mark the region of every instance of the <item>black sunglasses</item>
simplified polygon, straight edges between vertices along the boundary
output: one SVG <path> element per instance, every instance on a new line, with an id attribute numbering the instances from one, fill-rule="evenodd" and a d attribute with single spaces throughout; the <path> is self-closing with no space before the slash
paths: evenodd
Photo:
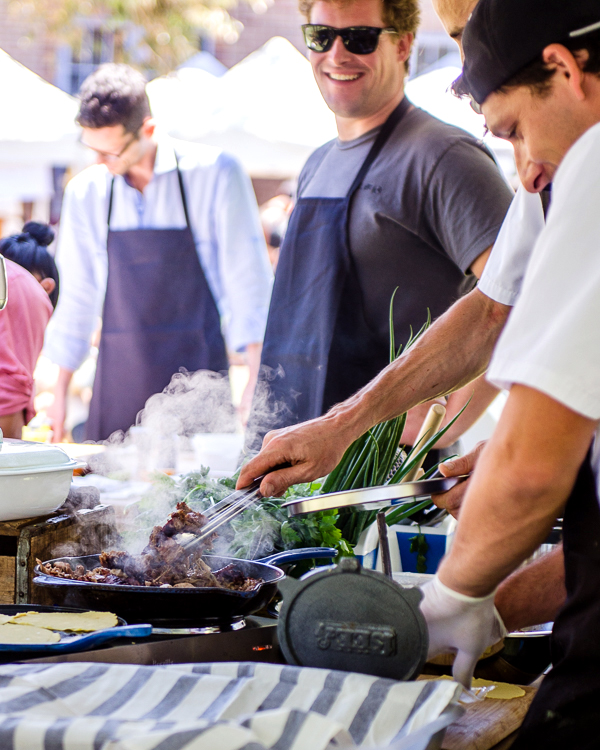
<path id="1" fill-rule="evenodd" d="M 377 47 L 380 35 L 384 33 L 397 33 L 396 29 L 389 27 L 384 28 L 365 26 L 356 26 L 344 28 L 337 28 L 325 25 L 305 24 L 302 28 L 306 45 L 311 51 L 322 53 L 327 52 L 332 46 L 336 37 L 340 36 L 345 47 L 351 54 L 364 55 L 373 53 Z"/>

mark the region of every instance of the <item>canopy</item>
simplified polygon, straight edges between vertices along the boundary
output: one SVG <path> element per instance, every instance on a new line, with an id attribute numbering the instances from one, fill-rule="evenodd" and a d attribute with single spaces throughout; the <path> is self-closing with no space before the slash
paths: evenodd
<path id="1" fill-rule="evenodd" d="M 493 151 L 506 176 L 511 180 L 516 174 L 513 147 L 506 141 L 497 138 L 486 132 L 484 117 L 475 113 L 467 99 L 460 99 L 453 95 L 450 89 L 453 82 L 461 73 L 461 68 L 453 66 L 447 66 L 428 72 L 409 81 L 406 86 L 406 94 L 412 103 L 443 121 L 463 129 L 485 142 L 488 147 Z"/>
<path id="2" fill-rule="evenodd" d="M 78 128 L 74 121 L 78 108 L 77 102 L 74 98 L 47 82 L 0 49 L 0 96 L 2 115 L 0 119 L 0 166 L 18 165 L 23 166 L 65 166 L 81 160 L 84 149 L 78 143 Z"/>
<path id="3" fill-rule="evenodd" d="M 201 69 L 185 68 L 151 82 L 147 88 L 155 117 L 173 136 L 216 146 L 236 156 L 252 177 L 287 178 L 297 176 L 309 155 L 316 148 L 337 135 L 334 116 L 325 103 L 315 82 L 310 63 L 291 43 L 280 37 L 274 37 L 219 78 Z M 515 174 L 513 151 L 509 144 L 484 133 L 484 118 L 473 112 L 468 101 L 456 99 L 449 91 L 450 84 L 461 72 L 459 67 L 444 66 L 407 82 L 406 91 L 412 102 L 442 120 L 462 128 L 485 141 L 494 152 L 508 177 Z"/>
<path id="4" fill-rule="evenodd" d="M 216 146 L 236 156 L 253 177 L 285 178 L 297 176 L 310 153 L 316 148 L 336 136 L 335 119 L 322 98 L 315 82 L 309 62 L 291 43 L 280 37 L 275 37 L 217 79 L 204 71 L 186 68 L 152 82 L 147 86 L 154 116 L 173 136 Z"/>

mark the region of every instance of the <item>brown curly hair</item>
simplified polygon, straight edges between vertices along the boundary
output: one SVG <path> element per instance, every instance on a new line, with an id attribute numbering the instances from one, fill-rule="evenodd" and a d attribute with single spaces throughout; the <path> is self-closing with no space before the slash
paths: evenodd
<path id="1" fill-rule="evenodd" d="M 411 32 L 415 35 L 420 23 L 420 11 L 419 0 L 382 0 L 383 8 L 382 14 L 384 24 L 395 29 L 400 37 Z M 318 0 L 299 0 L 299 10 L 310 22 L 310 14 L 313 7 Z M 323 0 L 327 2 L 334 2 L 342 6 L 351 4 L 355 0 Z"/>

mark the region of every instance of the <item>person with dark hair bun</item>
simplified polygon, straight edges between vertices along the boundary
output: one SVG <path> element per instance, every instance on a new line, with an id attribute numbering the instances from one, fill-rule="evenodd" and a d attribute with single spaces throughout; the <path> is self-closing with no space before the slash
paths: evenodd
<path id="1" fill-rule="evenodd" d="M 0 240 L 0 254 L 29 271 L 40 283 L 49 296 L 53 307 L 56 308 L 59 294 L 59 274 L 54 258 L 45 248 L 53 242 L 55 235 L 50 225 L 33 222 L 27 222 L 23 228 L 22 233 Z"/>
<path id="2" fill-rule="evenodd" d="M 0 427 L 5 437 L 21 439 L 22 429 L 35 415 L 34 402 L 34 370 L 43 346 L 45 330 L 58 298 L 59 278 L 57 268 L 53 258 L 46 248 L 54 240 L 54 231 L 47 225 L 29 221 L 24 227 L 22 233 L 0 240 L 0 254 L 5 256 L 8 282 L 8 301 L 5 309 L 0 312 Z"/>
<path id="3" fill-rule="evenodd" d="M 67 389 L 72 376 L 89 352 L 91 338 L 102 316 L 102 333 L 90 412 L 85 432 L 86 439 L 105 440 L 115 431 L 128 430 L 149 397 L 164 390 L 179 370 L 228 372 L 228 351 L 244 352 L 251 374 L 244 401 L 248 411 L 257 377 L 272 283 L 272 275 L 251 182 L 233 157 L 205 145 L 175 140 L 158 131 L 152 118 L 143 75 L 127 65 L 111 64 L 101 66 L 82 84 L 77 121 L 82 128 L 82 143 L 96 153 L 97 163 L 74 177 L 65 190 L 57 257 L 62 281 L 61 299 L 46 340 L 45 354 L 61 368 L 50 413 L 55 441 L 62 439 Z"/>

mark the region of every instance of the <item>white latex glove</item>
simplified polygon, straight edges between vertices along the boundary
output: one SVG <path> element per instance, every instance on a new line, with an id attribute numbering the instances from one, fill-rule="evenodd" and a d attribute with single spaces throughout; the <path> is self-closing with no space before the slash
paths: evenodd
<path id="1" fill-rule="evenodd" d="M 480 598 L 469 597 L 454 591 L 443 584 L 437 576 L 422 587 L 424 597 L 419 606 L 427 622 L 429 633 L 429 644 L 428 659 L 443 653 L 456 653 L 453 670 L 454 679 L 469 689 L 476 663 L 487 648 L 495 644 L 505 636 L 507 631 L 494 605 L 494 594 Z"/>

